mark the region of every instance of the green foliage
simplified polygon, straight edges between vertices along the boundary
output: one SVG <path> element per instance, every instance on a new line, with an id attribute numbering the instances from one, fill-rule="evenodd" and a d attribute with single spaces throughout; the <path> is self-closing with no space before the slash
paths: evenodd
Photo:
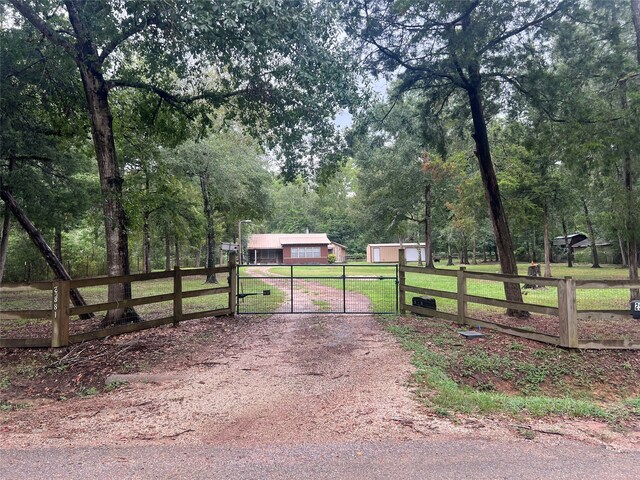
<path id="1" fill-rule="evenodd" d="M 426 404 L 442 415 L 450 411 L 477 414 L 485 414 L 500 412 L 518 416 L 524 412 L 533 416 L 560 415 L 568 415 L 574 417 L 588 417 L 609 419 L 621 413 L 615 409 L 610 411 L 591 402 L 572 398 L 555 398 L 543 396 L 528 396 L 510 395 L 460 386 L 445 372 L 451 361 L 443 355 L 432 352 L 426 347 L 423 338 L 408 328 L 391 325 L 387 329 L 398 336 L 405 349 L 413 351 L 413 362 L 416 367 L 415 380 Z M 497 363 L 505 362 L 486 354 L 477 356 L 469 362 L 479 368 L 495 368 Z"/>
<path id="2" fill-rule="evenodd" d="M 327 256 L 328 262 L 329 264 L 333 264 L 335 263 L 337 258 L 335 254 L 328 254 L 328 258 Z"/>

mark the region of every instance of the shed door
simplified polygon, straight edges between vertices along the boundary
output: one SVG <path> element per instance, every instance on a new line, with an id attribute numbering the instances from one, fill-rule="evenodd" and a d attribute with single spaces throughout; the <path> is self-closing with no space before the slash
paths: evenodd
<path id="1" fill-rule="evenodd" d="M 408 262 L 417 262 L 418 260 L 418 252 L 417 248 L 413 247 L 411 248 L 406 248 L 405 251 L 405 260 Z"/>
<path id="2" fill-rule="evenodd" d="M 373 261 L 375 262 L 379 262 L 381 261 L 380 248 L 375 248 L 374 246 L 373 251 Z"/>

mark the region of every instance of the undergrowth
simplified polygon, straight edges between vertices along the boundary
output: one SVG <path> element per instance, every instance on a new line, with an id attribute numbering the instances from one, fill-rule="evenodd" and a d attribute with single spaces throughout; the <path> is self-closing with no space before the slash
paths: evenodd
<path id="1" fill-rule="evenodd" d="M 416 368 L 414 376 L 418 395 L 427 406 L 431 407 L 436 414 L 447 416 L 453 413 L 479 414 L 502 413 L 514 416 L 525 414 L 537 417 L 552 415 L 596 418 L 615 423 L 631 415 L 640 416 L 640 397 L 619 402 L 607 403 L 605 407 L 585 397 L 583 390 L 567 387 L 563 397 L 548 396 L 539 391 L 542 382 L 555 382 L 556 386 L 561 387 L 565 376 L 572 375 L 577 383 L 588 388 L 590 379 L 580 377 L 580 372 L 576 373 L 575 364 L 581 361 L 580 357 L 566 352 L 541 349 L 532 353 L 536 363 L 518 360 L 482 351 L 481 347 L 462 353 L 455 352 L 453 348 L 456 332 L 428 335 L 416 332 L 412 327 L 395 323 L 391 318 L 384 321 L 387 329 L 399 339 L 403 347 L 412 353 L 412 361 Z M 509 381 L 519 389 L 520 394 L 511 394 L 499 391 L 490 381 L 471 387 L 458 382 L 449 374 L 453 370 L 462 377 L 485 373 L 489 377 Z M 507 349 L 513 352 L 519 352 L 523 349 L 512 342 Z M 429 345 L 444 346 L 445 353 Z M 592 373 L 596 378 L 603 373 L 596 370 Z"/>

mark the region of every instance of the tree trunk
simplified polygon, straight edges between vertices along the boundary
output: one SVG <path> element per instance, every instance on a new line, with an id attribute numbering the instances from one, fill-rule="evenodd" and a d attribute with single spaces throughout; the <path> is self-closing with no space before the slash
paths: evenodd
<path id="1" fill-rule="evenodd" d="M 472 262 L 473 266 L 478 264 L 477 259 L 477 236 L 476 229 L 474 228 L 472 240 Z"/>
<path id="2" fill-rule="evenodd" d="M 151 273 L 152 269 L 151 262 L 151 238 L 150 233 L 149 214 L 148 210 L 143 213 L 143 269 L 144 273 Z"/>
<path id="3" fill-rule="evenodd" d="M 92 70 L 82 63 L 78 63 L 88 104 L 93 142 L 95 148 L 101 188 L 106 242 L 108 276 L 130 275 L 127 221 L 122 202 L 123 179 L 118 168 L 114 138 L 112 116 L 108 100 L 108 89 L 101 73 Z M 141 320 L 133 308 L 109 310 L 103 322 L 104 325 L 137 321 Z M 121 283 L 108 285 L 108 302 L 131 299 L 131 283 Z"/>
<path id="4" fill-rule="evenodd" d="M 22 210 L 14 198 L 9 191 L 0 187 L 0 196 L 8 208 L 25 231 L 57 278 L 63 280 L 71 280 L 70 276 L 58 258 L 54 253 L 42 235 Z M 86 303 L 78 290 L 74 288 L 70 290 L 70 298 L 75 306 L 86 306 Z M 93 318 L 92 313 L 80 316 L 83 318 Z"/>
<path id="5" fill-rule="evenodd" d="M 624 174 L 626 198 L 626 220 L 628 232 L 628 259 L 629 279 L 632 281 L 637 281 L 639 277 L 638 272 L 638 245 L 636 233 L 636 219 L 634 215 L 635 211 L 636 200 L 634 196 L 632 164 L 631 159 L 631 153 L 627 151 L 625 157 Z M 640 289 L 630 289 L 630 300 L 636 300 L 640 299 Z"/>
<path id="6" fill-rule="evenodd" d="M 207 249 L 206 268 L 214 268 L 216 259 L 215 254 L 216 247 L 215 238 L 215 232 L 213 218 L 213 214 L 208 189 L 208 180 L 205 176 L 201 176 L 200 179 L 201 189 L 203 197 L 204 207 L 204 212 L 207 223 Z M 207 277 L 206 283 L 218 283 L 216 274 L 214 273 Z"/>
<path id="7" fill-rule="evenodd" d="M 543 210 L 543 215 L 544 229 L 543 233 L 544 251 L 544 277 L 552 277 L 551 266 L 551 245 L 549 236 L 548 215 L 548 209 L 545 203 Z"/>
<path id="8" fill-rule="evenodd" d="M 593 225 L 591 221 L 586 200 L 584 197 L 582 198 L 583 208 L 591 242 L 592 260 L 592 268 L 601 268 L 599 262 L 595 235 Z"/>
<path id="9" fill-rule="evenodd" d="M 629 278 L 632 282 L 638 280 L 638 254 L 637 221 L 635 214 L 637 210 L 633 184 L 634 184 L 634 178 L 632 164 L 631 152 L 627 149 L 624 156 L 624 176 L 626 225 L 627 233 L 628 260 Z M 639 0 L 634 0 L 632 3 L 634 25 L 639 42 L 637 45 L 638 53 L 638 62 L 640 66 L 640 9 Z M 628 109 L 627 88 L 627 82 L 625 80 L 620 82 L 622 91 L 621 96 L 621 107 L 624 111 Z M 640 289 L 630 289 L 630 300 L 635 300 L 640 299 Z"/>
<path id="10" fill-rule="evenodd" d="M 447 266 L 451 266 L 454 265 L 452 257 L 451 249 L 451 245 L 450 240 L 447 245 L 448 247 L 448 259 Z"/>
<path id="11" fill-rule="evenodd" d="M 58 259 L 63 266 L 64 264 L 62 256 L 62 235 L 60 227 L 56 226 L 54 230 L 54 251 L 55 255 Z"/>
<path id="12" fill-rule="evenodd" d="M 201 266 L 201 257 L 202 253 L 201 252 L 202 248 L 200 247 L 198 247 L 195 253 L 195 267 L 198 268 Z"/>
<path id="13" fill-rule="evenodd" d="M 627 248 L 624 244 L 622 237 L 622 236 L 619 231 L 617 234 L 619 242 L 619 245 L 621 257 L 622 266 L 627 267 L 628 267 L 627 256 L 627 251 L 626 253 Z"/>
<path id="14" fill-rule="evenodd" d="M 150 213 L 147 207 L 145 205 L 143 213 L 143 269 L 144 273 L 151 273 L 152 269 L 151 262 L 151 244 L 150 221 Z M 149 173 L 145 168 L 145 191 L 148 197 L 150 190 L 150 182 Z"/>
<path id="15" fill-rule="evenodd" d="M 470 68 L 473 86 L 469 86 L 467 90 L 474 128 L 474 138 L 476 145 L 476 155 L 478 159 L 486 198 L 488 205 L 494 233 L 502 273 L 517 275 L 518 271 L 510 232 L 500 193 L 497 179 L 492 161 L 489 142 L 480 89 L 480 74 L 478 65 L 474 65 Z M 508 302 L 522 302 L 522 293 L 519 284 L 509 283 L 504 283 L 505 296 Z M 508 308 L 507 314 L 518 316 L 528 316 L 528 312 Z"/>
<path id="16" fill-rule="evenodd" d="M 9 235 L 11 226 L 11 214 L 9 206 L 5 205 L 3 217 L 3 221 L 2 232 L 0 232 L 0 284 L 2 283 L 8 252 Z M 10 158 L 8 165 L 8 172 L 13 172 L 15 165 L 15 160 Z M 0 189 L 3 189 L 2 179 L 0 179 Z"/>
<path id="17" fill-rule="evenodd" d="M 632 16 L 636 39 L 636 54 L 637 62 L 640 66 L 640 0 L 631 0 Z"/>
<path id="18" fill-rule="evenodd" d="M 468 255 L 467 240 L 466 236 L 463 232 L 461 235 L 460 263 L 461 264 L 466 265 L 469 263 L 468 260 Z"/>
<path id="19" fill-rule="evenodd" d="M 425 210 L 425 246 L 426 268 L 434 268 L 433 255 L 432 225 L 431 210 L 431 205 L 432 189 L 431 184 L 428 180 L 425 184 L 424 194 Z"/>
<path id="20" fill-rule="evenodd" d="M 572 269 L 573 265 L 573 250 L 572 246 L 569 245 L 568 236 L 565 219 L 563 217 L 562 224 L 563 232 L 565 243 L 565 247 L 567 250 L 567 267 Z"/>
<path id="21" fill-rule="evenodd" d="M 417 246 L 418 262 L 418 266 L 420 266 L 420 267 L 424 266 L 422 258 L 422 254 L 420 240 L 419 235 L 418 234 L 416 241 Z"/>
<path id="22" fill-rule="evenodd" d="M 177 239 L 175 241 L 175 266 L 181 267 L 180 256 L 179 243 Z"/>
<path id="23" fill-rule="evenodd" d="M 165 233 L 165 271 L 170 271 L 171 269 L 171 238 L 169 234 L 170 233 Z"/>
<path id="24" fill-rule="evenodd" d="M 10 211 L 8 206 L 6 205 L 4 210 L 3 217 L 3 221 L 2 230 L 0 233 L 0 284 L 2 283 L 7 256 L 8 250 L 8 245 L 10 229 Z"/>

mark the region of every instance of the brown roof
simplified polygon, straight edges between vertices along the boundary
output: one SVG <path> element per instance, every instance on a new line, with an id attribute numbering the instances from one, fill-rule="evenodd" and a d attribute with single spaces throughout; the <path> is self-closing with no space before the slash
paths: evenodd
<path id="1" fill-rule="evenodd" d="M 283 248 L 283 245 L 327 245 L 331 243 L 326 234 L 322 233 L 323 234 L 253 234 L 249 236 L 248 249 L 279 249 Z"/>

